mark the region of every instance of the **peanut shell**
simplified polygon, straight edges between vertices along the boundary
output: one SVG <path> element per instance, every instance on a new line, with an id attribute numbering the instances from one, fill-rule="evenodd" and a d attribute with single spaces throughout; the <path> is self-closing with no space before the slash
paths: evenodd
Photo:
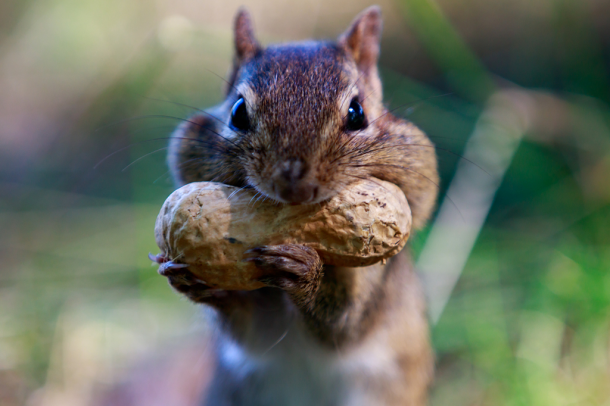
<path id="1" fill-rule="evenodd" d="M 353 184 L 331 199 L 320 204 L 304 205 L 277 204 L 269 201 L 258 202 L 251 191 L 213 182 L 202 182 L 188 184 L 172 193 L 165 202 L 158 216 L 155 227 L 156 241 L 163 255 L 178 263 L 188 264 L 188 270 L 211 287 L 228 290 L 252 290 L 265 286 L 257 278 L 263 276 L 252 262 L 243 261 L 245 250 L 264 245 L 301 244 L 309 246 L 316 250 L 323 262 L 328 265 L 357 267 L 370 265 L 388 258 L 398 253 L 405 244 L 410 234 L 412 220 L 411 212 L 404 193 L 394 184 L 375 179 Z"/>

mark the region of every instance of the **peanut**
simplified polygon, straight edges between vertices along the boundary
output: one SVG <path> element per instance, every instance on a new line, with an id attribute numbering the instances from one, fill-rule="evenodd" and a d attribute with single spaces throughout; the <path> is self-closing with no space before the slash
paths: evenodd
<path id="1" fill-rule="evenodd" d="M 246 250 L 263 245 L 302 244 L 315 249 L 324 263 L 328 265 L 356 267 L 370 265 L 387 259 L 400 251 L 409 237 L 411 228 L 411 213 L 405 195 L 396 185 L 376 179 L 372 179 L 351 185 L 331 199 L 320 204 L 306 205 L 290 205 L 253 201 L 253 192 L 218 183 L 204 182 L 187 184 L 170 195 L 163 205 L 156 222 L 155 231 L 157 244 L 165 256 L 178 263 L 188 264 L 188 270 L 211 287 L 230 290 L 250 290 L 259 288 L 264 285 L 256 279 L 262 276 L 253 263 L 242 261 Z"/>

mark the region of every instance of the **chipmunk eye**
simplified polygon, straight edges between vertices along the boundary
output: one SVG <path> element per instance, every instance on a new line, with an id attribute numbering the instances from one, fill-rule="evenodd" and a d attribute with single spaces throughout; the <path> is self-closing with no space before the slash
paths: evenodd
<path id="1" fill-rule="evenodd" d="M 350 131 L 354 131 L 359 130 L 366 127 L 366 120 L 363 109 L 360 103 L 359 103 L 355 97 L 351 102 L 348 110 L 346 128 Z"/>
<path id="2" fill-rule="evenodd" d="M 250 129 L 250 121 L 249 119 L 245 101 L 243 97 L 240 97 L 237 101 L 232 108 L 231 113 L 231 120 L 230 124 L 233 129 L 240 131 L 246 131 Z"/>

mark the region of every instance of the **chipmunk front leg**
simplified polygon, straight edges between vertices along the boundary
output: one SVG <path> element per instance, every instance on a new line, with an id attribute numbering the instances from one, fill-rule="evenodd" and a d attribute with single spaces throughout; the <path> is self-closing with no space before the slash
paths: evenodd
<path id="1" fill-rule="evenodd" d="M 383 293 L 386 289 L 387 276 L 394 271 L 395 266 L 378 264 L 361 268 L 352 268 L 324 266 L 315 250 L 304 245 L 289 244 L 283 245 L 257 247 L 246 252 L 247 260 L 252 262 L 265 272 L 265 276 L 259 279 L 267 285 L 284 289 L 300 312 L 304 323 L 308 326 L 308 331 L 316 337 L 318 341 L 331 347 L 357 341 L 369 331 L 383 307 Z"/>
<path id="2" fill-rule="evenodd" d="M 304 245 L 294 244 L 286 244 L 284 245 L 270 245 L 257 247 L 246 251 L 246 260 L 252 262 L 266 274 L 258 280 L 269 286 L 283 289 L 289 295 L 296 306 L 303 310 L 307 308 L 313 303 L 319 288 L 323 274 L 323 263 L 315 250 Z"/>

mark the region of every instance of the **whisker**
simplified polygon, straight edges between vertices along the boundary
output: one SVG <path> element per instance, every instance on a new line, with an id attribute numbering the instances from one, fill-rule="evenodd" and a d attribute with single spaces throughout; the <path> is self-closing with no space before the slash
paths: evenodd
<path id="1" fill-rule="evenodd" d="M 164 140 L 168 140 L 172 138 L 170 137 L 157 137 L 159 138 L 155 138 L 134 142 L 111 153 L 106 156 L 95 165 L 94 164 L 93 169 L 97 169 L 101 164 L 111 157 L 136 145 L 147 142 L 157 141 Z"/>
<path id="2" fill-rule="evenodd" d="M 94 132 L 98 132 L 109 127 L 116 126 L 134 121 L 155 118 L 159 118 L 172 119 L 182 121 L 183 119 L 182 117 L 178 117 L 169 115 L 153 114 L 147 115 L 141 115 L 114 121 L 103 125 L 95 129 Z"/>
<path id="3" fill-rule="evenodd" d="M 267 198 L 267 196 L 263 194 L 259 194 L 261 195 L 256 199 L 255 204 L 259 202 L 262 204 Z M 262 202 L 261 200 L 262 198 Z"/>
<path id="4" fill-rule="evenodd" d="M 176 126 L 172 124 L 158 124 L 158 125 L 143 127 L 135 129 L 130 130 L 128 134 L 133 135 L 144 133 L 149 133 L 152 131 L 158 131 L 162 130 L 166 133 L 170 133 L 174 130 Z"/>
<path id="5" fill-rule="evenodd" d="M 168 115 L 141 115 L 143 116 L 138 116 L 116 121 L 97 128 L 94 132 L 96 132 L 108 127 L 122 124 L 133 121 L 154 118 L 170 119 L 177 120 L 189 123 L 194 125 L 200 128 L 204 128 L 209 131 L 221 138 L 229 142 L 238 147 L 232 140 L 223 136 L 217 132 L 209 128 L 205 127 L 201 124 L 196 122 L 189 119 L 185 119 L 181 117 L 172 116 Z M 216 117 L 204 111 L 205 114 L 222 122 L 229 129 L 234 132 L 228 125 Z"/>
<path id="6" fill-rule="evenodd" d="M 161 148 L 146 154 L 136 159 L 122 169 L 121 172 L 123 172 L 127 170 L 130 167 L 139 161 L 151 155 L 156 153 L 167 149 L 169 147 L 165 147 Z"/>
<path id="7" fill-rule="evenodd" d="M 368 154 L 370 154 L 388 149 L 401 148 L 417 147 L 430 148 L 447 153 L 455 156 L 471 164 L 479 169 L 488 175 L 491 176 L 489 172 L 479 165 L 467 158 L 449 149 L 436 146 L 432 145 L 418 144 L 407 144 L 397 144 L 381 145 L 374 149 L 358 150 L 354 150 L 353 154 L 347 155 L 344 157 L 354 158 L 358 158 Z"/>
<path id="8" fill-rule="evenodd" d="M 229 200 L 235 195 L 239 192 L 247 188 L 249 188 L 249 185 L 246 185 L 242 187 L 238 189 L 237 189 L 230 194 L 227 198 Z"/>
<path id="9" fill-rule="evenodd" d="M 177 106 L 189 108 L 189 109 L 200 112 L 204 112 L 203 110 L 197 107 L 182 103 L 173 101 L 172 100 L 168 100 L 156 98 L 149 96 L 142 96 L 143 98 L 148 100 L 166 103 L 172 104 Z"/>
<path id="10" fill-rule="evenodd" d="M 349 88 L 346 93 L 348 94 L 352 92 L 353 88 L 357 85 L 361 78 L 364 76 L 365 72 L 361 72 L 357 79 Z M 342 110 L 345 102 L 345 100 L 344 100 L 341 105 L 340 110 Z M 352 99 L 350 97 L 350 103 Z M 344 117 L 344 118 L 345 119 L 347 116 Z"/>
<path id="11" fill-rule="evenodd" d="M 158 181 L 164 177 L 169 174 L 170 170 L 168 170 L 166 171 L 152 182 L 152 184 L 156 184 Z"/>
<path id="12" fill-rule="evenodd" d="M 409 106 L 409 104 L 414 103 L 414 105 L 409 107 L 414 107 L 422 104 L 423 103 L 432 99 L 447 96 L 453 94 L 453 93 L 449 92 L 451 93 L 447 93 L 439 95 L 430 96 L 430 97 L 414 101 L 412 101 L 402 104 L 395 108 L 389 110 L 384 113 L 368 124 L 370 125 L 387 115 L 392 113 L 404 107 Z"/>
<path id="13" fill-rule="evenodd" d="M 345 141 L 339 146 L 335 150 L 340 152 L 343 151 L 346 146 L 353 140 L 351 137 L 347 137 Z M 329 163 L 332 164 L 333 164 L 338 160 L 347 156 L 346 154 L 341 154 L 338 156 Z M 351 150 L 355 150 L 357 148 L 355 148 Z"/>
<path id="14" fill-rule="evenodd" d="M 231 86 L 237 93 L 237 88 L 222 76 L 207 68 L 203 68 L 207 71 L 215 76 L 219 78 L 228 85 Z"/>
<path id="15" fill-rule="evenodd" d="M 237 93 L 235 94 L 239 94 L 238 90 L 235 85 L 234 85 L 220 75 L 214 72 L 209 69 L 205 68 L 208 72 L 219 78 L 229 86 Z M 248 101 L 244 97 L 244 100 L 250 109 L 251 111 L 252 109 L 252 107 Z"/>
<path id="16" fill-rule="evenodd" d="M 197 107 L 191 106 L 187 104 L 182 103 L 169 100 L 167 100 L 155 98 L 148 96 L 143 96 L 144 98 L 155 101 L 168 103 L 183 107 L 186 107 L 195 111 L 206 115 L 207 116 L 216 120 L 220 123 L 229 128 L 230 130 L 230 126 L 229 126 L 221 119 L 202 109 Z"/>
<path id="17" fill-rule="evenodd" d="M 280 337 L 268 348 L 260 355 L 262 356 L 266 355 L 266 354 L 280 343 L 285 338 L 288 333 L 289 329 L 289 326 Z"/>
<path id="18" fill-rule="evenodd" d="M 251 199 L 248 204 L 248 207 L 250 207 L 250 205 L 255 198 L 261 193 L 257 191 L 253 197 Z"/>
<path id="19" fill-rule="evenodd" d="M 424 103 L 429 101 L 433 99 L 439 98 L 451 95 L 453 94 L 453 92 L 450 92 L 442 94 L 427 97 L 425 98 L 420 98 L 419 100 L 415 100 L 413 105 L 406 108 L 407 109 L 409 109 L 414 110 L 420 106 Z"/>
<path id="20" fill-rule="evenodd" d="M 130 148 L 133 146 L 143 143 L 155 141 L 176 139 L 189 140 L 204 143 L 204 140 L 197 138 L 172 136 L 168 136 L 166 137 L 158 137 L 140 141 L 134 142 L 111 153 L 106 156 L 93 166 L 93 169 L 97 169 L 100 165 L 113 156 Z M 222 140 L 230 141 L 217 133 L 213 131 L 206 128 L 206 129 L 219 136 Z M 241 147 L 236 144 L 232 142 L 233 145 L 241 151 Z M 218 148 L 217 152 L 226 152 L 223 150 Z M 212 144 L 208 144 L 208 146 L 213 146 Z M 198 123 L 192 123 L 196 125 Z"/>
<path id="21" fill-rule="evenodd" d="M 380 183 L 375 180 L 377 178 L 372 177 L 360 176 L 352 174 L 346 174 L 349 176 L 358 179 L 373 183 L 387 191 L 389 190 L 384 185 Z M 347 185 L 343 186 L 346 187 Z"/>
<path id="22" fill-rule="evenodd" d="M 375 93 L 375 91 L 372 91 L 364 97 L 361 101 L 362 102 L 363 102 L 369 98 L 369 97 Z"/>

